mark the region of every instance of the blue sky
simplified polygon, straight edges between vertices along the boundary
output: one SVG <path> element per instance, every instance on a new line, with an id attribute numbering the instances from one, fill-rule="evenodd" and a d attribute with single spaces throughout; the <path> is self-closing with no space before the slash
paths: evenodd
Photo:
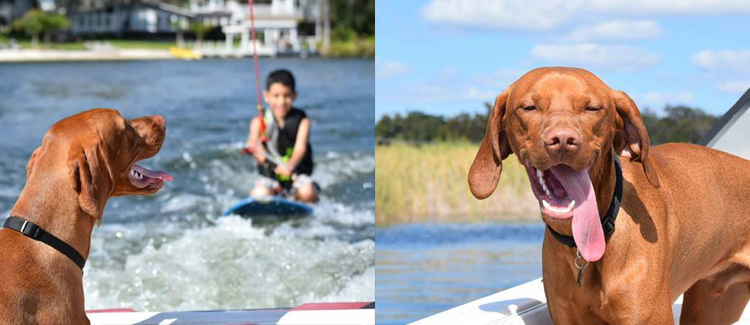
<path id="1" fill-rule="evenodd" d="M 750 0 L 717 1 L 713 0 L 664 0 L 660 1 L 630 0 L 377 0 L 376 5 L 376 117 L 416 110 L 429 113 L 451 116 L 464 112 L 483 112 L 485 102 L 490 102 L 506 87 L 527 71 L 540 66 L 577 66 L 593 72 L 613 88 L 623 90 L 635 100 L 639 107 L 661 113 L 666 104 L 686 104 L 720 116 L 750 87 Z"/>

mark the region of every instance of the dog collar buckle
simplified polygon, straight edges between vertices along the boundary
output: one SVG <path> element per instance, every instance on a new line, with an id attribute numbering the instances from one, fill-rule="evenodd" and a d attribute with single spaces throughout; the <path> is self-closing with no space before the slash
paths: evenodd
<path id="1" fill-rule="evenodd" d="M 32 222 L 25 220 L 22 225 L 20 231 L 20 232 L 26 236 L 35 240 L 39 240 L 41 234 L 40 229 L 42 228 Z"/>
<path id="2" fill-rule="evenodd" d="M 3 228 L 7 228 L 19 232 L 27 237 L 44 243 L 66 256 L 78 266 L 83 271 L 84 266 L 86 261 L 80 253 L 74 248 L 60 239 L 47 232 L 40 226 L 30 221 L 21 218 L 10 216 L 6 218 Z"/>

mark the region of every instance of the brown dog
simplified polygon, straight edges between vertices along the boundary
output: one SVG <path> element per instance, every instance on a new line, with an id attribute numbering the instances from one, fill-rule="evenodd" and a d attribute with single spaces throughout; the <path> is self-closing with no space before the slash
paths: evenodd
<path id="1" fill-rule="evenodd" d="M 527 169 L 533 191 L 539 201 L 543 220 L 551 229 L 546 231 L 543 247 L 543 280 L 551 316 L 556 324 L 673 324 L 672 305 L 681 293 L 685 293 L 681 316 L 681 324 L 726 324 L 738 319 L 750 298 L 750 219 L 746 216 L 750 203 L 750 161 L 722 152 L 691 144 L 667 144 L 650 149 L 648 135 L 636 105 L 625 93 L 612 89 L 588 71 L 572 68 L 540 68 L 527 73 L 498 95 L 490 117 L 486 134 L 469 172 L 469 182 L 472 193 L 479 199 L 487 198 L 495 190 L 502 168 L 502 160 L 513 152 Z M 622 198 L 614 232 L 607 236 L 603 231 L 601 222 L 613 201 L 617 178 L 614 151 L 622 158 Z M 552 230 L 574 239 L 582 257 L 576 259 L 577 249 L 566 246 L 552 235 Z M 583 268 L 580 288 L 577 284 L 579 266 Z"/>
<path id="2" fill-rule="evenodd" d="M 27 182 L 10 215 L 32 222 L 69 245 L 85 259 L 88 255 L 93 227 L 100 222 L 108 199 L 113 196 L 154 194 L 163 187 L 163 181 L 173 179 L 167 173 L 150 171 L 134 164 L 139 160 L 150 158 L 160 150 L 165 137 L 166 127 L 164 118 L 160 116 L 143 117 L 127 121 L 117 111 L 109 109 L 94 109 L 64 119 L 56 123 L 45 135 L 41 146 L 34 151 L 27 165 Z M 15 230 L 3 228 L 0 232 L 0 283 L 0 324 L 89 324 L 84 309 L 84 296 L 81 269 L 67 256 L 45 243 L 27 237 Z"/>

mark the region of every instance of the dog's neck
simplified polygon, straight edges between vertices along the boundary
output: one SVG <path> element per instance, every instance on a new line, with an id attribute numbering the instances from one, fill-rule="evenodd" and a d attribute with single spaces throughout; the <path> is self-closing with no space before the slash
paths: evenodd
<path id="1" fill-rule="evenodd" d="M 80 207 L 78 200 L 78 195 L 71 185 L 69 179 L 52 175 L 36 175 L 32 177 L 45 177 L 44 181 L 34 183 L 30 178 L 26 184 L 45 184 L 45 186 L 25 186 L 20 195 L 9 215 L 24 219 L 34 223 L 74 248 L 87 260 L 91 243 L 91 236 L 95 221 L 94 217 L 84 212 Z M 61 259 L 69 259 L 61 253 L 57 253 Z M 55 248 L 49 247 L 51 251 Z"/>
<path id="2" fill-rule="evenodd" d="M 600 218 L 605 218 L 612 202 L 617 181 L 616 169 L 613 155 L 609 149 L 592 167 L 593 173 L 590 173 L 592 184 L 595 191 L 598 209 Z"/>

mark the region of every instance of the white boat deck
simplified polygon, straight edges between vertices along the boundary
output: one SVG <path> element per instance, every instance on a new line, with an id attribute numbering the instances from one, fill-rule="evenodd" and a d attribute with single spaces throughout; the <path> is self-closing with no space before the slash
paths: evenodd
<path id="1" fill-rule="evenodd" d="M 272 324 L 283 325 L 301 324 L 318 325 L 335 325 L 354 324 L 369 325 L 375 323 L 375 311 L 374 306 L 362 307 L 370 303 L 322 303 L 318 304 L 307 304 L 294 308 L 281 308 L 246 310 L 184 311 L 186 312 L 137 312 L 125 309 L 87 311 L 87 315 L 92 325 L 126 325 L 130 324 L 145 325 L 216 324 L 261 324 L 268 325 Z"/>
<path id="2" fill-rule="evenodd" d="M 420 325 L 457 324 L 488 325 L 544 325 L 553 324 L 548 311 L 543 285 L 540 278 L 500 292 L 468 303 L 428 317 L 411 324 Z M 682 296 L 680 296 L 673 306 L 673 312 L 675 316 L 675 323 L 678 324 L 682 305 Z M 737 324 L 750 324 L 750 309 L 745 309 L 741 319 Z"/>

